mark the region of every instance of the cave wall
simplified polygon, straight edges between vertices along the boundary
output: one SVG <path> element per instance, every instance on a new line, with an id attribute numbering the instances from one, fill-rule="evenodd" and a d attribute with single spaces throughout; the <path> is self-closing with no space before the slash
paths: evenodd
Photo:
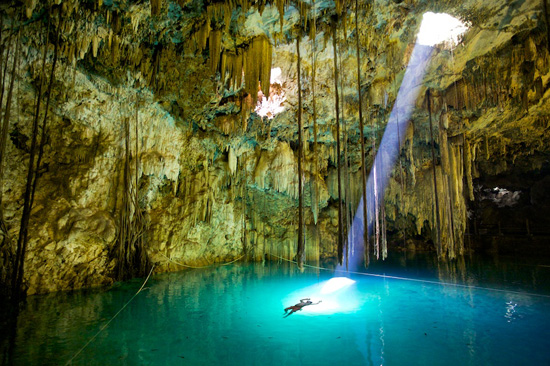
<path id="1" fill-rule="evenodd" d="M 200 1 L 54 1 L 51 5 L 30 0 L 2 5 L 2 52 L 14 60 L 15 23 L 21 25 L 21 57 L 16 69 L 12 113 L 4 158 L 3 205 L 2 280 L 8 278 L 20 225 L 38 85 L 46 82 L 53 63 L 54 44 L 59 33 L 59 57 L 48 114 L 47 136 L 31 218 L 24 279 L 29 294 L 79 288 L 111 283 L 117 260 L 111 253 L 120 228 L 124 177 L 126 122 L 129 127 L 130 193 L 137 197 L 130 216 L 138 210 L 144 214 L 146 253 L 159 272 L 240 259 L 262 260 L 267 254 L 292 259 L 296 252 L 298 207 L 296 34 L 301 36 L 304 151 L 306 260 L 335 258 L 338 228 L 333 54 L 329 23 L 336 5 L 344 7 L 337 45 L 341 76 L 341 118 L 343 140 L 346 221 L 350 224 L 361 196 L 360 160 L 355 39 L 359 33 L 361 43 L 367 165 L 369 171 L 377 148 L 371 144 L 381 138 L 412 51 L 423 12 L 444 10 L 469 22 L 471 29 L 453 50 L 439 47 L 435 51 L 386 192 L 384 203 L 390 248 L 434 249 L 436 224 L 434 209 L 433 164 L 436 172 L 441 236 L 444 255 L 452 258 L 465 252 L 466 235 L 473 231 L 468 216 L 488 216 L 479 192 L 495 177 L 526 173 L 537 175 L 525 189 L 544 197 L 543 180 L 547 179 L 549 118 L 549 55 L 542 3 L 533 1 L 446 2 L 414 1 L 373 1 L 361 8 L 357 34 L 352 4 L 329 2 L 298 9 L 289 3 L 281 13 L 282 4 L 213 4 Z M 253 113 L 256 100 L 266 93 L 270 67 L 281 67 L 281 81 L 271 85 L 271 95 L 284 93 L 283 112 L 270 119 Z M 426 91 L 431 90 L 434 142 L 429 133 Z M 309 14 L 306 32 L 298 32 L 299 11 Z M 548 205 L 534 197 L 532 218 Z M 45 72 L 41 74 L 43 45 L 48 45 Z M 313 102 L 316 108 L 317 144 L 314 148 Z M 312 86 L 313 53 L 315 49 L 315 100 Z M 436 150 L 436 161 L 430 156 L 432 142 Z M 4 82 L 4 95 L 10 86 Z"/>

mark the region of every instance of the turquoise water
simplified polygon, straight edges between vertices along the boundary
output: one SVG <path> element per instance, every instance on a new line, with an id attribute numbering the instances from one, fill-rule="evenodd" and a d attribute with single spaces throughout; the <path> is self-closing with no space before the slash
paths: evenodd
<path id="1" fill-rule="evenodd" d="M 393 261 L 372 265 L 369 271 L 419 280 L 441 281 L 491 287 L 501 291 L 350 274 L 354 284 L 326 294 L 325 283 L 334 276 L 331 272 L 308 269 L 303 273 L 287 263 L 238 264 L 152 276 L 143 291 L 71 362 L 75 365 L 417 365 L 550 365 L 550 268 L 534 264 L 486 263 L 472 262 L 450 266 L 424 260 L 417 262 L 400 256 Z M 64 365 L 111 319 L 142 285 L 143 279 L 118 285 L 108 290 L 92 290 L 30 298 L 19 316 L 14 359 L 16 365 Z M 283 309 L 305 297 L 323 301 L 283 319 Z"/>

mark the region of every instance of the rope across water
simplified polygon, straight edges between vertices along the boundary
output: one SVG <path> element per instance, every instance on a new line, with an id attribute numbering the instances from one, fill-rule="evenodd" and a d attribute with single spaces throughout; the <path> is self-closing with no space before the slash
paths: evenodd
<path id="1" fill-rule="evenodd" d="M 100 329 L 93 337 L 89 339 L 87 343 L 65 364 L 70 365 L 75 358 L 105 329 L 130 303 L 143 289 L 148 281 L 154 269 L 154 264 L 147 277 L 140 288 L 124 305 L 108 322 L 103 325 Z"/>
<path id="2" fill-rule="evenodd" d="M 550 298 L 550 295 L 516 291 L 512 290 L 500 289 L 472 285 L 468 285 L 446 282 L 427 280 L 418 279 L 396 276 L 363 272 L 350 271 L 341 269 L 332 269 L 316 266 L 305 264 L 303 264 L 304 267 L 308 267 L 325 271 L 350 273 L 358 275 L 381 278 L 407 281 L 425 283 L 443 286 L 452 286 L 461 288 L 481 290 L 515 294 L 533 296 L 537 297 Z M 288 262 L 297 264 L 297 262 L 270 253 L 266 253 L 271 256 Z"/>
<path id="3" fill-rule="evenodd" d="M 138 294 L 142 291 L 149 279 L 153 271 L 155 266 L 153 266 L 150 271 L 147 277 L 140 288 L 108 322 L 104 324 L 94 336 L 88 340 L 88 342 L 65 364 L 70 365 L 75 358 L 94 340 L 95 340 L 100 333 L 123 311 Z M 162 253 L 159 253 L 171 262 L 181 266 L 189 268 L 198 269 L 210 267 L 215 264 L 199 267 L 193 266 L 183 264 L 175 261 L 168 257 Z M 220 265 L 228 265 L 233 263 L 243 258 L 245 254 L 229 262 Z"/>
<path id="4" fill-rule="evenodd" d="M 194 266 L 183 264 L 173 260 L 164 254 L 163 253 L 159 253 L 169 261 L 180 266 L 188 268 L 199 269 L 211 267 L 217 265 L 228 265 L 233 263 L 241 259 L 246 255 L 244 254 L 237 258 L 229 262 L 225 263 L 216 263 L 204 266 Z"/>

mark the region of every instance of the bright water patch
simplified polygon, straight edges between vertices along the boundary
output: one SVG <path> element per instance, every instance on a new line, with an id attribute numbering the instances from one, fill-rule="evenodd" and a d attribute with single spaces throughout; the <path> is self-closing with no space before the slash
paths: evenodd
<path id="1" fill-rule="evenodd" d="M 363 297 L 357 293 L 357 288 L 350 288 L 356 281 L 350 279 L 345 277 L 333 277 L 324 281 L 318 281 L 317 283 L 295 290 L 284 297 L 282 305 L 286 308 L 287 304 L 291 305 L 298 302 L 297 300 L 308 298 L 317 305 L 310 305 L 301 310 L 306 315 L 313 315 L 343 313 L 357 311 L 360 305 L 359 299 Z"/>
<path id="2" fill-rule="evenodd" d="M 382 365 L 550 365 L 550 298 L 509 291 L 496 291 L 350 274 L 355 283 L 325 295 L 321 290 L 332 277 L 331 273 L 309 269 L 303 274 L 291 265 L 271 263 L 264 266 L 239 264 L 153 276 L 146 287 L 74 361 L 75 365 Z M 105 291 L 97 290 L 30 298 L 19 319 L 15 352 L 15 365 L 64 365 L 141 287 L 142 280 L 135 280 Z M 399 267 L 397 262 L 384 267 L 376 265 L 370 270 L 419 279 L 439 280 L 431 271 L 416 272 L 410 267 Z M 323 300 L 321 304 L 308 306 L 284 319 L 283 309 L 305 297 Z M 479 282 L 473 271 L 461 273 L 454 268 L 447 272 L 450 278 L 442 278 L 448 282 L 457 275 L 470 284 L 496 286 L 495 281 Z M 537 282 L 548 285 L 550 269 L 527 267 L 531 274 L 537 273 Z M 514 273 L 508 265 L 508 272 L 493 272 L 484 278 L 510 277 Z M 522 290 L 512 283 L 510 287 L 499 285 L 499 289 Z"/>

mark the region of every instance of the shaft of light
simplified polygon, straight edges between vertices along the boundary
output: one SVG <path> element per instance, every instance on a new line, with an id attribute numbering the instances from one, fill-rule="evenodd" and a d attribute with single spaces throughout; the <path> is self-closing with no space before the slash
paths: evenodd
<path id="1" fill-rule="evenodd" d="M 372 218 L 377 208 L 374 201 L 374 187 L 376 186 L 380 196 L 384 197 L 385 189 L 406 135 L 406 131 L 409 125 L 409 120 L 415 106 L 429 62 L 434 49 L 432 46 L 445 42 L 456 42 L 459 36 L 467 30 L 467 26 L 463 23 L 447 14 L 436 14 L 429 12 L 424 14 L 418 37 L 403 79 L 373 164 L 378 170 L 375 178 L 373 168 L 369 173 L 366 190 L 367 200 L 367 215 L 369 216 L 368 231 L 370 237 L 373 227 Z M 348 235 L 348 242 L 353 244 L 356 249 L 348 259 L 348 269 L 353 270 L 358 268 L 363 258 L 364 249 L 363 236 L 364 229 L 363 218 L 363 212 L 364 196 L 360 201 Z M 383 204 L 383 197 L 377 204 Z"/>

